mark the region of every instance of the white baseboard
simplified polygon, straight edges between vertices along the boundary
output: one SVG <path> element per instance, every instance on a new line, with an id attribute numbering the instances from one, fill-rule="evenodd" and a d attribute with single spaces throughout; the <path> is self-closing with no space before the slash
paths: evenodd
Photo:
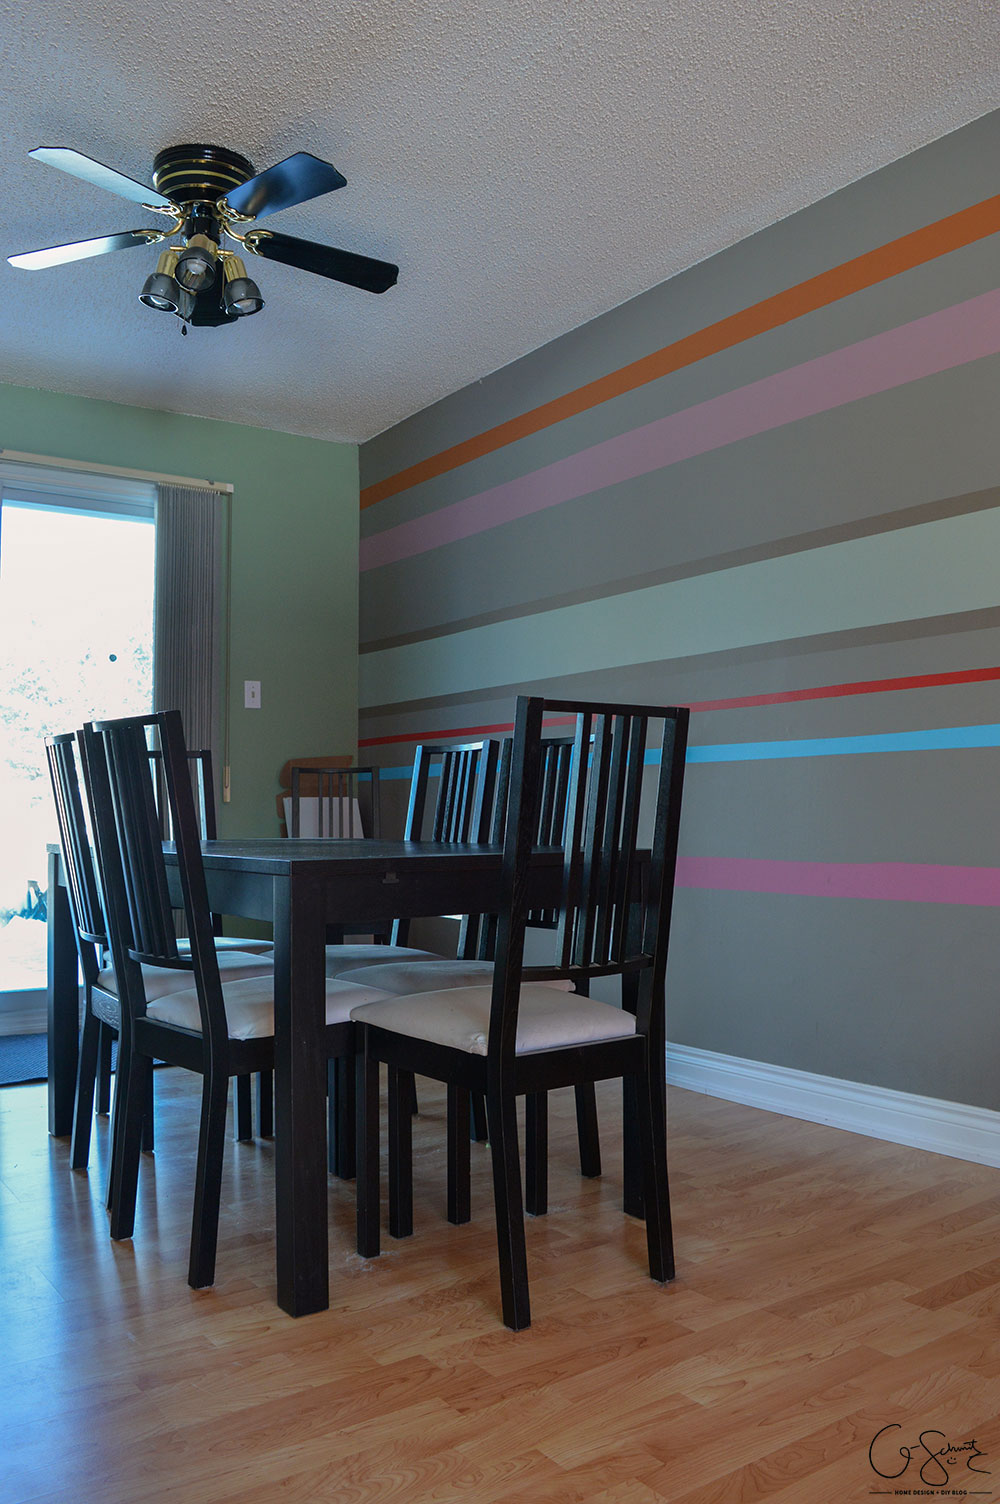
<path id="1" fill-rule="evenodd" d="M 667 1079 L 671 1085 L 801 1119 L 969 1161 L 1000 1167 L 1000 1112 L 838 1079 L 670 1043 L 667 1052 Z"/>

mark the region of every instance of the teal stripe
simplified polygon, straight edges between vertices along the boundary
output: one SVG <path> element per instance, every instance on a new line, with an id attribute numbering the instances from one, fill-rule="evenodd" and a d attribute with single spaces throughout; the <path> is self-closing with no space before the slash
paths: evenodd
<path id="1" fill-rule="evenodd" d="M 968 749 L 1000 746 L 1000 723 L 970 726 L 840 737 L 690 746 L 686 755 L 688 764 L 820 757 L 878 753 Z M 380 779 L 409 779 L 413 764 L 380 768 Z M 652 749 L 646 752 L 645 763 L 659 763 L 659 750 Z"/>
<path id="2" fill-rule="evenodd" d="M 698 746 L 688 748 L 688 763 L 705 763 L 834 756 L 874 753 L 961 749 L 1000 746 L 1000 725 L 991 724 L 855 736 Z"/>
<path id="3" fill-rule="evenodd" d="M 542 683 L 576 675 L 696 656 L 997 607 L 998 595 L 996 560 L 1000 552 L 1000 507 L 849 540 L 583 602 L 362 655 L 359 665 L 362 709 L 489 689 L 522 681 Z"/>

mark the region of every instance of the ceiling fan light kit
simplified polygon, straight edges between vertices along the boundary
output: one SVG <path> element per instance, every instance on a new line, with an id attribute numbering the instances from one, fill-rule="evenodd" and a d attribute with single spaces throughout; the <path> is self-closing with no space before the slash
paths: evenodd
<path id="1" fill-rule="evenodd" d="M 147 277 L 138 298 L 147 307 L 177 315 L 185 326 L 219 326 L 260 311 L 265 304 L 256 282 L 248 276 L 243 257 L 224 243 L 230 239 L 243 251 L 375 293 L 382 293 L 397 282 L 397 265 L 263 229 L 250 228 L 255 221 L 346 185 L 346 179 L 329 163 L 301 151 L 258 174 L 246 157 L 216 146 L 187 143 L 158 152 L 153 165 L 151 189 L 69 148 L 35 148 L 29 156 L 117 194 L 172 220 L 166 230 L 140 229 L 7 257 L 11 265 L 35 271 L 131 246 L 155 244 L 180 236 L 180 242 L 161 251 L 155 271 Z"/>
<path id="2" fill-rule="evenodd" d="M 139 297 L 142 303 L 154 309 L 176 313 L 178 309 L 178 286 L 174 274 L 178 259 L 178 252 L 174 247 L 161 253 L 158 259 L 156 271 L 147 278 Z"/>

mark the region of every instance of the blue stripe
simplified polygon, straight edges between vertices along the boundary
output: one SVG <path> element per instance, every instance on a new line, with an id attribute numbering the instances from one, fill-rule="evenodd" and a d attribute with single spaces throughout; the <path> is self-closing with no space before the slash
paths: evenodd
<path id="1" fill-rule="evenodd" d="M 694 746 L 688 746 L 687 762 L 691 764 L 820 757 L 892 752 L 928 751 L 1000 747 L 1000 724 L 982 725 L 854 736 Z M 410 779 L 413 764 L 380 768 L 380 779 Z M 645 755 L 646 765 L 659 764 L 659 750 L 650 748 Z"/>
<path id="2" fill-rule="evenodd" d="M 993 724 L 855 736 L 765 742 L 709 745 L 688 748 L 688 763 L 728 762 L 792 758 L 804 758 L 875 753 L 963 749 L 1000 746 L 1000 725 Z"/>

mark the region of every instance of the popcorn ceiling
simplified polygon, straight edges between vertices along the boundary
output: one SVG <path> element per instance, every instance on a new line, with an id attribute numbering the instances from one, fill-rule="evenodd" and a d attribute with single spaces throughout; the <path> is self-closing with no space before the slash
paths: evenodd
<path id="1" fill-rule="evenodd" d="M 346 189 L 283 213 L 273 228 L 400 263 L 400 285 L 379 298 L 264 260 L 251 264 L 268 306 L 236 327 L 180 334 L 179 321 L 142 308 L 136 297 L 157 253 L 144 247 L 35 274 L 0 265 L 0 380 L 358 442 L 730 244 L 998 105 L 1000 9 L 992 0 L 859 0 L 821 4 L 797 0 L 362 0 L 261 2 L 108 0 L 87 6 L 52 0 L 37 8 L 0 0 L 4 151 L 0 164 L 0 255 L 155 223 L 141 208 L 27 159 L 34 145 L 69 145 L 148 183 L 156 150 L 187 140 L 211 141 L 246 154 L 260 169 L 301 148 L 333 161 L 349 180 Z"/>

